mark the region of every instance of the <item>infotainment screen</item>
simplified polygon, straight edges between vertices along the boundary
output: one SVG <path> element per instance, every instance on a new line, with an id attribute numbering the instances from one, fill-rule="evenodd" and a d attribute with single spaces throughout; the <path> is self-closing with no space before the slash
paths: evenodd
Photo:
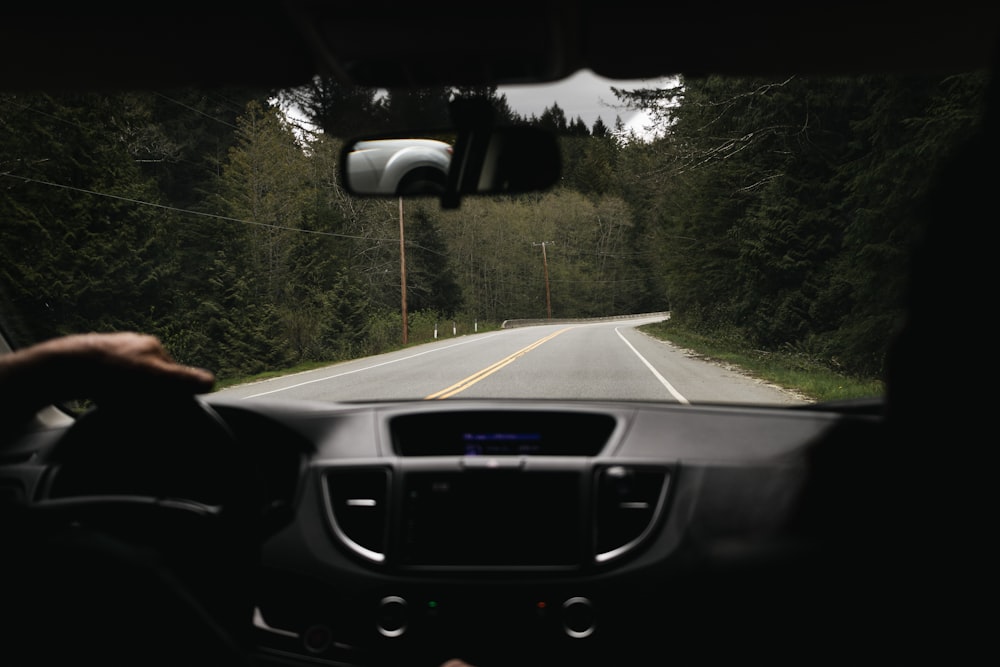
<path id="1" fill-rule="evenodd" d="M 461 437 L 463 445 L 463 454 L 467 456 L 486 455 L 528 455 L 544 453 L 541 432 L 462 432 Z"/>
<path id="2" fill-rule="evenodd" d="M 574 471 L 538 471 L 485 469 L 459 472 L 410 472 L 404 477 L 403 516 L 400 550 L 401 563 L 408 566 L 477 567 L 573 566 L 580 563 L 583 546 L 580 536 L 588 533 L 582 529 L 580 474 Z"/>
<path id="3" fill-rule="evenodd" d="M 604 449 L 616 425 L 614 416 L 600 413 L 517 410 L 476 411 L 456 410 L 442 413 L 432 412 L 397 415 L 390 420 L 391 440 L 395 454 L 402 456 L 471 456 L 480 455 L 595 456 Z"/>

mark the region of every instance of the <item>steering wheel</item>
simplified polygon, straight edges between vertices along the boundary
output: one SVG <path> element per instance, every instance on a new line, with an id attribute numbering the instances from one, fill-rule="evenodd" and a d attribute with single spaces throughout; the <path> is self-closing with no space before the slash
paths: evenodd
<path id="1" fill-rule="evenodd" d="M 152 611 L 160 602 L 155 597 L 161 592 L 191 601 L 194 616 L 203 611 L 206 623 L 216 624 L 238 645 L 250 636 L 253 610 L 253 586 L 261 540 L 262 486 L 253 452 L 243 451 L 232 430 L 214 409 L 199 397 L 184 396 L 137 400 L 122 400 L 101 404 L 79 417 L 50 451 L 40 493 L 31 508 L 32 520 L 54 532 L 88 541 L 96 537 L 118 554 L 128 549 L 151 567 L 160 568 L 169 591 L 151 591 L 148 602 Z M 131 581 L 114 581 L 115 573 L 103 566 L 99 576 L 110 577 L 109 586 L 127 587 Z"/>

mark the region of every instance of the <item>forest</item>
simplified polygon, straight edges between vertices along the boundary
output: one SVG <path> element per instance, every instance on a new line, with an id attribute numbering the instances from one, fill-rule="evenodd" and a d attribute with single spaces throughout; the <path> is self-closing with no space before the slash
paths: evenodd
<path id="1" fill-rule="evenodd" d="M 907 258 L 922 229 L 920 202 L 954 148 L 977 132 L 987 79 L 982 71 L 957 74 L 759 78 L 680 77 L 667 89 L 613 89 L 623 108 L 645 110 L 653 119 L 652 138 L 566 116 L 556 101 L 540 116 L 521 117 L 495 89 L 438 89 L 414 92 L 346 89 L 322 78 L 297 90 L 183 90 L 125 93 L 0 95 L 0 326 L 19 345 L 69 332 L 131 329 L 155 333 L 179 361 L 213 369 L 220 378 L 244 376 L 309 361 L 336 362 L 401 346 L 405 311 L 408 343 L 496 328 L 507 318 L 589 318 L 667 310 L 680 326 L 759 349 L 798 352 L 846 374 L 870 379 L 883 375 L 887 344 L 900 321 Z M 339 153 L 347 137 L 407 127 L 440 128 L 448 124 L 448 101 L 456 95 L 486 96 L 503 122 L 539 125 L 557 132 L 563 149 L 563 177 L 553 190 L 526 195 L 465 199 L 457 210 L 442 210 L 435 199 L 362 199 L 348 195 L 339 183 Z M 404 231 L 406 310 L 401 305 L 401 226 Z M 292 105 L 306 122 L 285 113 Z"/>

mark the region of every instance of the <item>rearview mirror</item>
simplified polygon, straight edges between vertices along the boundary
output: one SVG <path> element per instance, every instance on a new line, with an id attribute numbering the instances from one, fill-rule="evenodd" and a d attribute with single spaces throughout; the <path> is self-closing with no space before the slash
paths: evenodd
<path id="1" fill-rule="evenodd" d="M 423 133 L 418 136 L 385 135 L 362 138 L 347 143 L 341 155 L 341 171 L 345 187 L 350 194 L 361 196 L 422 197 L 439 196 L 445 206 L 454 206 L 463 195 L 515 194 L 546 190 L 558 181 L 560 173 L 560 154 L 556 135 L 541 129 L 527 126 L 479 127 L 455 131 Z"/>
<path id="2" fill-rule="evenodd" d="M 352 194 L 368 196 L 376 195 L 401 196 L 441 195 L 445 189 L 453 151 L 452 144 L 437 139 L 404 137 L 373 137 L 352 142 L 345 148 L 342 159 L 345 186 Z"/>

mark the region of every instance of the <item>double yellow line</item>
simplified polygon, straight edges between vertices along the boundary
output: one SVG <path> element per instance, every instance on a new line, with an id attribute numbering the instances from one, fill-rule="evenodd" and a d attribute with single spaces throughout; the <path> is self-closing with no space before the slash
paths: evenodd
<path id="1" fill-rule="evenodd" d="M 517 351 L 501 360 L 440 391 L 425 397 L 425 400 L 444 399 L 455 395 L 467 389 L 476 383 L 503 368 L 529 352 L 573 327 L 566 327 L 542 338 Z"/>

